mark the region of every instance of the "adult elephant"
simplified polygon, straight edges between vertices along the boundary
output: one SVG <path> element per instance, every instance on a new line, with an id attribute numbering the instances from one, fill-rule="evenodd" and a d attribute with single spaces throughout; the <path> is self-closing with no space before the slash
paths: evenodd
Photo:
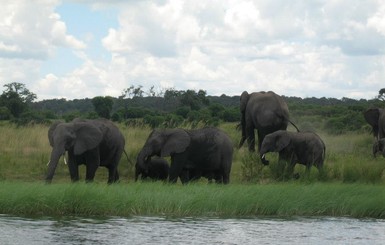
<path id="1" fill-rule="evenodd" d="M 144 180 L 148 178 L 154 180 L 162 180 L 164 181 L 168 179 L 169 171 L 169 165 L 166 159 L 158 158 L 159 157 L 153 158 L 149 157 L 145 160 L 145 164 L 140 165 L 138 160 L 135 166 L 136 170 L 135 171 L 135 181 L 137 181 L 140 175 L 142 180 Z"/>
<path id="2" fill-rule="evenodd" d="M 52 150 L 46 180 L 49 184 L 52 180 L 59 160 L 61 156 L 68 152 L 68 165 L 70 176 L 72 181 L 78 181 L 79 177 L 78 166 L 82 164 L 86 164 L 86 182 L 93 181 L 97 167 L 102 166 L 108 168 L 108 183 L 112 183 L 118 181 L 119 177 L 118 170 L 118 164 L 125 147 L 125 140 L 119 129 L 110 121 L 106 119 L 87 120 L 76 119 L 68 123 L 58 122 L 54 123 L 49 129 L 48 133 L 48 137 Z"/>
<path id="3" fill-rule="evenodd" d="M 146 169 L 146 158 L 156 155 L 162 157 L 171 156 L 171 163 L 169 173 L 169 181 L 175 183 L 179 177 L 184 184 L 190 181 L 190 172 L 199 173 L 213 173 L 216 178 L 216 182 L 228 184 L 230 180 L 230 174 L 232 162 L 233 149 L 233 145 L 227 134 L 217 128 L 210 127 L 206 128 L 193 130 L 177 129 L 160 129 L 152 131 L 138 155 L 138 165 Z"/>
<path id="4" fill-rule="evenodd" d="M 374 136 L 377 140 L 383 138 L 385 138 L 385 109 L 377 108 L 370 108 L 364 112 L 364 117 L 368 124 L 371 125 L 373 134 Z"/>
<path id="5" fill-rule="evenodd" d="M 319 171 L 322 169 L 324 163 L 325 155 L 326 148 L 324 143 L 320 137 L 316 134 L 312 132 L 292 132 L 284 130 L 280 130 L 269 134 L 265 137 L 260 150 L 260 154 L 263 155 L 269 152 L 279 152 L 279 162 L 287 162 L 289 166 L 288 167 L 288 173 L 292 174 L 296 163 L 302 164 L 306 166 L 306 171 L 309 173 L 311 166 L 315 165 Z"/>
<path id="6" fill-rule="evenodd" d="M 278 95 L 273 92 L 254 92 L 250 94 L 245 90 L 240 97 L 241 125 L 242 131 L 242 135 L 239 146 L 241 147 L 247 139 L 249 151 L 255 151 L 255 129 L 257 130 L 258 138 L 258 149 L 260 149 L 265 136 L 278 130 L 286 130 L 289 122 L 291 123 L 289 119 L 289 111 L 286 102 Z M 263 164 L 267 165 L 268 161 L 263 157 L 261 159 Z M 295 128 L 297 127 L 292 123 Z"/>
<path id="7" fill-rule="evenodd" d="M 369 108 L 371 109 L 367 109 L 364 113 L 364 117 L 368 124 L 371 125 L 373 134 L 374 138 L 375 136 L 375 141 L 373 145 L 373 154 L 375 157 L 377 153 L 383 151 L 383 142 L 380 142 L 381 139 L 385 138 L 385 109 L 377 108 Z"/>

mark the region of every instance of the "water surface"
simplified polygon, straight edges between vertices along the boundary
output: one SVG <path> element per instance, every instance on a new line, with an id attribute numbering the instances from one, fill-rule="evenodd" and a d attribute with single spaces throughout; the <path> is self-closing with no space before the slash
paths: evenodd
<path id="1" fill-rule="evenodd" d="M 318 218 L 305 218 L 301 217 L 288 219 L 270 218 L 228 219 L 204 218 L 181 218 L 173 219 L 163 217 L 101 218 L 79 218 L 75 217 L 34 219 L 8 216 L 0 216 L 0 244 L 130 244 L 385 244 L 385 220 L 367 219 L 335 218 L 328 217 Z"/>

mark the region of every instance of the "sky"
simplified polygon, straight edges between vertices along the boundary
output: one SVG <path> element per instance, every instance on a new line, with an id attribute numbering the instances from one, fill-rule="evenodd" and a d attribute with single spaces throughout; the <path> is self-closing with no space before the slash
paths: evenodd
<path id="1" fill-rule="evenodd" d="M 185 90 L 205 90 L 208 95 L 239 95 L 243 92 L 272 91 L 285 96 L 367 99 L 375 98 L 381 88 L 385 88 L 385 0 L 314 0 L 310 1 L 296 0 L 153 0 L 74 0 L 70 1 L 50 0 L 2 0 L 0 12 L 0 91 L 4 90 L 4 85 L 14 82 L 22 83 L 41 100 L 64 98 L 68 100 L 108 96 L 119 97 L 125 88 L 142 86 L 145 92 L 153 86 L 158 93 L 166 89 Z"/>

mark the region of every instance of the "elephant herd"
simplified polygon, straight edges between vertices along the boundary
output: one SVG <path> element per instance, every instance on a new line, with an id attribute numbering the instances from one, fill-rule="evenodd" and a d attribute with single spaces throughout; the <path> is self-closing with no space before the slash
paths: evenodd
<path id="1" fill-rule="evenodd" d="M 135 168 L 135 180 L 148 178 L 156 180 L 167 180 L 172 183 L 177 182 L 178 177 L 183 184 L 205 177 L 211 182 L 229 184 L 234 145 L 229 136 L 223 131 L 214 127 L 206 127 L 200 129 L 188 130 L 179 128 L 167 129 L 156 129 L 151 132 L 137 156 Z M 258 148 L 261 162 L 266 165 L 270 163 L 264 155 L 269 152 L 279 152 L 279 161 L 286 162 L 291 173 L 296 163 L 305 165 L 307 173 L 314 164 L 321 171 L 325 157 L 325 145 L 321 138 L 313 132 L 301 131 L 289 120 L 289 110 L 285 101 L 278 95 L 273 92 L 255 92 L 250 94 L 246 91 L 240 96 L 241 132 L 240 148 L 247 140 L 249 152 L 255 151 L 255 130 L 258 137 Z M 125 140 L 119 129 L 110 121 L 106 119 L 87 120 L 83 119 L 75 119 L 68 123 L 56 122 L 48 129 L 48 137 L 52 150 L 46 178 L 47 183 L 51 182 L 60 157 L 68 153 L 68 165 L 71 181 L 79 181 L 78 165 L 86 164 L 86 182 L 93 181 L 97 168 L 102 165 L 108 169 L 108 183 L 113 183 L 119 180 L 118 164 L 122 155 L 125 151 Z M 373 147 L 373 154 L 380 152 L 385 156 L 385 109 L 370 109 L 363 114 L 365 118 L 372 127 L 377 140 Z M 286 131 L 289 123 L 295 127 L 297 132 Z M 164 157 L 170 157 L 171 163 L 165 160 Z"/>

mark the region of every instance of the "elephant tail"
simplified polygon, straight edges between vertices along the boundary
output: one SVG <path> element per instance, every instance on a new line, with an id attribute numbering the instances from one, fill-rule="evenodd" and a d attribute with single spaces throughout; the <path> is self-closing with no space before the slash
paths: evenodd
<path id="1" fill-rule="evenodd" d="M 125 154 L 128 164 L 128 168 L 130 169 L 130 167 L 134 165 L 130 158 L 129 157 L 125 149 L 123 149 L 123 153 Z"/>
<path id="2" fill-rule="evenodd" d="M 296 132 L 300 132 L 300 131 L 296 125 L 290 120 L 287 121 L 290 123 L 293 127 L 294 125 L 294 128 L 298 131 Z"/>

